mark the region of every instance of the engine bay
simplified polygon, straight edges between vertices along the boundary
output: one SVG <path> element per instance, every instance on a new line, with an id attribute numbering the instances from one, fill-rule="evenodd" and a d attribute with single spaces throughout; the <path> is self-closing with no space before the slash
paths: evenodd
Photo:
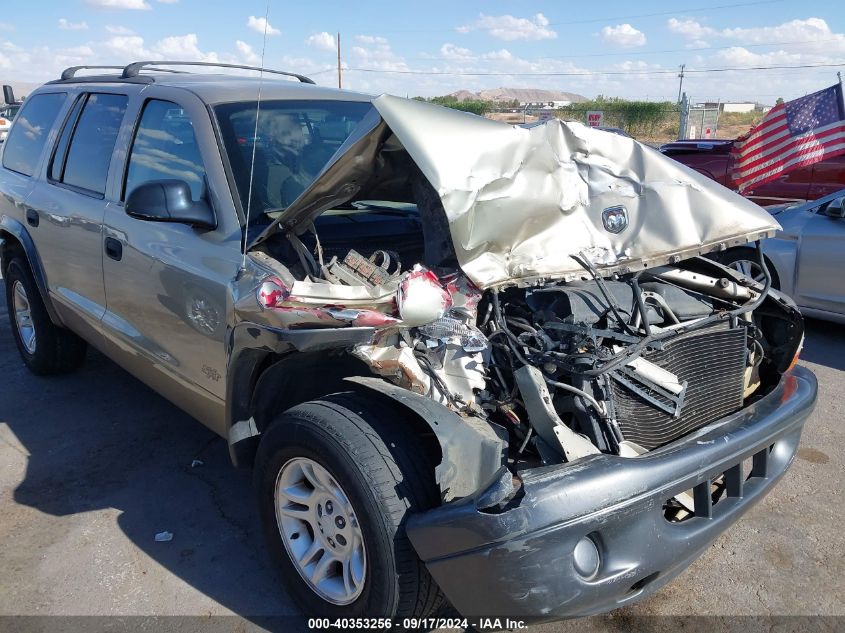
<path id="1" fill-rule="evenodd" d="M 406 265 L 397 251 L 384 247 L 369 252 L 349 247 L 345 255 L 328 258 L 315 231 L 312 245 L 290 235 L 286 253 L 253 252 L 252 256 L 278 273 L 258 287 L 258 300 L 285 328 L 374 328 L 371 339 L 348 350 L 377 376 L 442 404 L 461 416 L 479 418 L 507 433 L 512 468 L 570 461 L 596 452 L 632 457 L 654 450 L 738 410 L 771 390 L 797 354 L 803 334 L 799 313 L 774 293 L 701 256 L 670 265 L 603 278 L 585 252 L 572 257 L 584 270 L 583 279 L 479 290 L 457 267 Z"/>

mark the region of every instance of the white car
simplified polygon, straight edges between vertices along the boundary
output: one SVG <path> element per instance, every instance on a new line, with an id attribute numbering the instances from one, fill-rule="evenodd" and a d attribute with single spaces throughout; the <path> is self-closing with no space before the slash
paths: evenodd
<path id="1" fill-rule="evenodd" d="M 7 104 L 0 108 L 0 142 L 4 142 L 8 135 L 12 123 L 21 105 L 22 104 L 16 103 L 14 104 Z"/>

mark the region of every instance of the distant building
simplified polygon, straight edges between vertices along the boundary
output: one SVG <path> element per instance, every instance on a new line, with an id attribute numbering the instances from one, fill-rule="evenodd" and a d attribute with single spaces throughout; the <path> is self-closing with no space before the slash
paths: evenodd
<path id="1" fill-rule="evenodd" d="M 553 100 L 549 101 L 520 102 L 520 106 L 522 109 L 541 110 L 548 110 L 560 108 L 568 106 L 572 104 L 572 101 L 560 100 Z"/>
<path id="2" fill-rule="evenodd" d="M 722 103 L 722 111 L 725 113 L 747 113 L 755 111 L 758 107 L 758 104 L 751 102 L 740 102 L 736 103 Z"/>
<path id="3" fill-rule="evenodd" d="M 696 103 L 692 106 L 694 109 L 713 110 L 717 110 L 721 113 L 738 113 L 761 112 L 768 112 L 772 107 L 755 102 L 732 102 L 710 101 Z"/>

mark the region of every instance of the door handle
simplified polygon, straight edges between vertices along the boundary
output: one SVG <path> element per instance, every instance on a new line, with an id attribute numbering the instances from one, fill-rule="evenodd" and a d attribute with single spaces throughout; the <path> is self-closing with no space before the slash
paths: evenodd
<path id="1" fill-rule="evenodd" d="M 38 212 L 32 209 L 26 209 L 26 219 L 28 224 L 33 227 L 37 227 L 39 224 L 39 216 Z"/>
<path id="2" fill-rule="evenodd" d="M 116 261 L 120 261 L 122 258 L 122 243 L 117 239 L 110 237 L 106 237 L 104 242 L 106 255 L 110 258 Z"/>

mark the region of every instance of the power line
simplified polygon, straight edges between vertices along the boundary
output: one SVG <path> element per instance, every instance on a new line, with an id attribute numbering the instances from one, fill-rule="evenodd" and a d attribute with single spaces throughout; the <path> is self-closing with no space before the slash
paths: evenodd
<path id="1" fill-rule="evenodd" d="M 394 74 L 419 75 L 472 76 L 577 76 L 632 75 L 653 75 L 676 74 L 677 70 L 664 69 L 644 70 L 612 70 L 565 72 L 524 72 L 520 71 L 506 72 L 441 71 L 437 70 L 397 69 L 385 69 L 354 67 L 344 69 L 348 72 L 383 73 Z M 698 69 L 685 69 L 685 74 L 696 73 L 715 73 L 741 71 L 755 71 L 839 67 L 845 65 L 845 61 L 836 63 L 787 65 L 733 67 Z"/>

